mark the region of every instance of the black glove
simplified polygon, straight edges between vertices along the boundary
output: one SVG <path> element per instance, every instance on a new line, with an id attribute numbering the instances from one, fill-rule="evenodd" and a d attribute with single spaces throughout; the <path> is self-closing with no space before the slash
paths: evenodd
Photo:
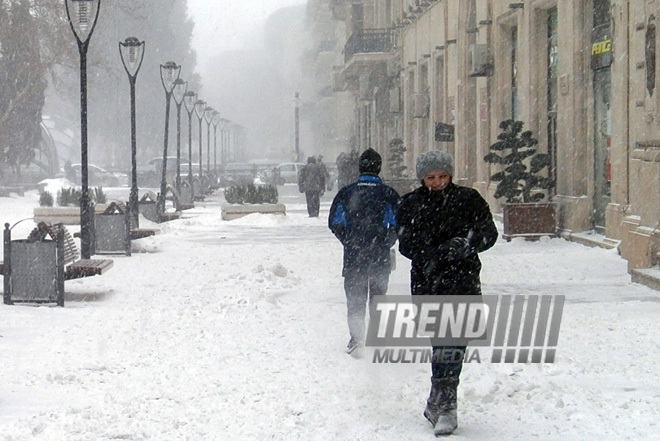
<path id="1" fill-rule="evenodd" d="M 445 258 L 449 260 L 459 260 L 464 259 L 470 255 L 474 252 L 467 238 L 459 237 L 455 237 L 440 245 L 439 249 Z"/>

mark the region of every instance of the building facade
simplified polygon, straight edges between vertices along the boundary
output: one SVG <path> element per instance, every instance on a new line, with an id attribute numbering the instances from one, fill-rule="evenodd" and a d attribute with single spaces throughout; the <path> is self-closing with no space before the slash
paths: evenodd
<path id="1" fill-rule="evenodd" d="M 495 185 L 489 177 L 498 169 L 482 160 L 499 133 L 499 122 L 508 119 L 521 120 L 539 141 L 538 150 L 549 154 L 552 162 L 547 173 L 556 183 L 547 196 L 559 206 L 558 230 L 563 236 L 608 246 L 618 246 L 634 279 L 660 288 L 655 276 L 660 248 L 660 98 L 656 52 L 660 45 L 658 27 L 660 4 L 657 0 L 527 0 L 520 2 L 497 0 L 314 0 L 328 10 L 343 38 L 335 52 L 341 62 L 334 67 L 334 95 L 343 97 L 344 106 L 336 110 L 350 132 L 338 148 L 363 150 L 371 146 L 387 157 L 389 142 L 400 137 L 406 146 L 405 165 L 412 171 L 417 155 L 435 148 L 453 153 L 456 162 L 455 181 L 479 190 L 497 212 L 501 202 L 493 197 Z"/>

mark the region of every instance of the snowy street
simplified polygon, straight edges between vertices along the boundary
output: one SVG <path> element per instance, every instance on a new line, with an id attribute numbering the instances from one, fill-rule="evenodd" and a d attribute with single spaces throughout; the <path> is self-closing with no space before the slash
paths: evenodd
<path id="1" fill-rule="evenodd" d="M 322 197 L 321 218 L 309 218 L 296 185 L 280 186 L 280 201 L 287 205 L 287 216 L 253 215 L 229 222 L 221 220 L 220 204 L 225 201 L 220 192 L 199 203 L 179 220 L 157 225 L 141 220 L 141 226 L 161 229 L 160 234 L 133 242 L 133 256 L 112 256 L 114 267 L 105 275 L 66 282 L 65 308 L 0 305 L 0 441 L 47 440 L 57 441 L 126 440 L 190 441 L 213 440 L 435 440 L 431 426 L 422 415 L 429 388 L 430 367 L 427 363 L 373 364 L 369 348 L 361 360 L 343 353 L 348 337 L 341 265 L 342 247 L 327 228 L 327 214 L 334 191 Z M 492 364 L 487 360 L 465 365 L 459 388 L 459 426 L 451 440 L 660 440 L 660 388 L 657 371 L 660 364 L 660 293 L 630 282 L 625 263 L 614 250 L 593 249 L 558 239 L 543 239 L 537 242 L 499 240 L 495 247 L 481 255 L 483 292 L 490 295 L 560 294 L 567 296 L 555 364 Z M 0 221 L 12 223 L 30 216 L 39 196 L 33 191 L 22 197 L 0 198 Z M 388 293 L 409 294 L 409 262 L 399 254 Z M 12 230 L 15 238 L 24 238 L 35 224 L 25 221 Z M 128 189 L 109 190 L 110 197 L 124 197 Z"/>

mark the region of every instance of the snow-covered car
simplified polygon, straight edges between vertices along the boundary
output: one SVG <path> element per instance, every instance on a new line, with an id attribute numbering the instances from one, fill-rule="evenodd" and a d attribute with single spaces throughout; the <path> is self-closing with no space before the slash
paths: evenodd
<path id="1" fill-rule="evenodd" d="M 247 183 L 253 183 L 257 175 L 258 170 L 256 165 L 244 163 L 227 163 L 221 169 L 219 182 L 221 186 L 225 187 Z"/>
<path id="2" fill-rule="evenodd" d="M 162 165 L 163 157 L 154 157 L 145 164 L 137 165 L 137 174 L 138 186 L 143 187 L 159 187 L 162 177 Z M 176 172 L 176 156 L 167 156 L 167 182 L 172 182 Z"/>
<path id="3" fill-rule="evenodd" d="M 301 163 L 282 163 L 277 166 L 279 177 L 277 184 L 282 185 L 286 183 L 298 183 L 298 174 L 301 169 L 305 164 Z"/>
<path id="4" fill-rule="evenodd" d="M 114 187 L 127 186 L 129 182 L 129 179 L 127 174 L 119 172 L 113 172 L 92 164 L 88 164 L 88 186 L 93 187 Z M 71 164 L 71 174 L 74 179 L 74 183 L 81 185 L 81 164 Z"/>

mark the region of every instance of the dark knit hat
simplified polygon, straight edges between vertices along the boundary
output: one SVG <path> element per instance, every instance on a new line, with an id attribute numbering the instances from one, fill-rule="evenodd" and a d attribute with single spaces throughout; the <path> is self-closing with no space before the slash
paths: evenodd
<path id="1" fill-rule="evenodd" d="M 453 176 L 454 172 L 454 162 L 452 156 L 446 152 L 437 150 L 433 150 L 424 153 L 418 156 L 416 164 L 416 172 L 417 178 L 421 180 L 430 172 L 436 170 L 444 170 Z"/>
<path id="2" fill-rule="evenodd" d="M 381 170 L 382 159 L 380 154 L 373 149 L 369 148 L 362 153 L 359 159 L 359 173 L 369 173 L 378 175 Z"/>

